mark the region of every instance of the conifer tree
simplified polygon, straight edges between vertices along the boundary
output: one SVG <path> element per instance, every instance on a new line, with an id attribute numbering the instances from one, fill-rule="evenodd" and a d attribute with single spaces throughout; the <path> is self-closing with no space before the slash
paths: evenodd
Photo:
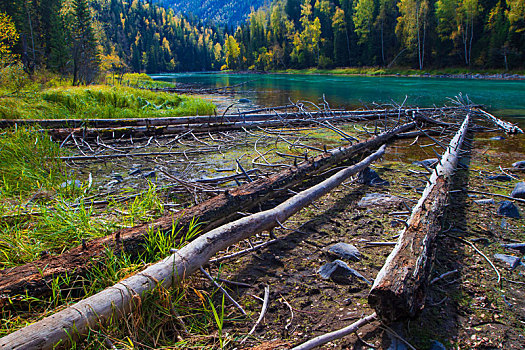
<path id="1" fill-rule="evenodd" d="M 73 52 L 73 85 L 84 84 L 89 84 L 93 82 L 98 74 L 100 61 L 99 54 L 97 47 L 97 43 L 91 21 L 91 15 L 87 0 L 73 0 L 72 4 L 73 10 L 73 34 L 72 32 L 73 42 L 72 50 Z"/>

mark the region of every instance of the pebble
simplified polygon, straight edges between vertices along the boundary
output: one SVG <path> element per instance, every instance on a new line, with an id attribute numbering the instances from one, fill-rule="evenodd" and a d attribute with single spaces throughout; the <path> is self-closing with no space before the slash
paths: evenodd
<path id="1" fill-rule="evenodd" d="M 370 186 L 389 186 L 389 182 L 381 178 L 380 177 L 375 170 L 371 169 L 368 167 L 359 173 L 358 179 L 358 183 L 364 184 Z"/>
<path id="2" fill-rule="evenodd" d="M 250 103 L 251 101 L 251 100 L 244 98 L 242 98 L 237 101 L 240 103 Z"/>
<path id="3" fill-rule="evenodd" d="M 425 167 L 432 167 L 438 162 L 438 158 L 429 158 L 431 159 L 427 159 L 420 161 L 415 161 L 411 164 Z"/>
<path id="4" fill-rule="evenodd" d="M 372 283 L 369 281 L 357 271 L 351 268 L 344 262 L 340 260 L 336 260 L 320 267 L 318 271 L 319 275 L 324 279 L 331 279 L 335 282 L 339 283 L 348 284 L 350 283 L 353 277 L 360 279 L 371 285 Z"/>
<path id="5" fill-rule="evenodd" d="M 67 180 L 61 184 L 61 188 L 71 187 L 76 188 L 81 188 L 82 186 L 82 185 L 81 181 L 77 180 Z"/>
<path id="6" fill-rule="evenodd" d="M 354 245 L 342 242 L 340 242 L 331 246 L 328 250 L 328 252 L 333 254 L 343 259 L 345 259 L 353 261 L 358 261 L 361 259 L 361 255 L 359 251 Z"/>
<path id="7" fill-rule="evenodd" d="M 502 244 L 502 247 L 509 249 L 518 250 L 520 253 L 525 254 L 525 243 L 514 243 L 510 244 Z"/>
<path id="8" fill-rule="evenodd" d="M 494 258 L 508 264 L 512 269 L 516 268 L 521 262 L 521 258 L 515 256 L 502 254 L 496 254 L 495 253 Z"/>
<path id="9" fill-rule="evenodd" d="M 393 206 L 397 205 L 401 203 L 401 199 L 390 195 L 378 193 L 368 193 L 356 204 L 360 207 L 379 206 Z"/>
<path id="10" fill-rule="evenodd" d="M 498 210 L 498 214 L 504 216 L 512 218 L 520 218 L 521 216 L 517 207 L 510 201 L 502 201 Z"/>
<path id="11" fill-rule="evenodd" d="M 525 199 L 525 182 L 518 182 L 515 187 L 511 193 L 511 197 L 516 198 L 520 198 Z"/>
<path id="12" fill-rule="evenodd" d="M 512 181 L 512 179 L 509 175 L 503 174 L 497 174 L 499 175 L 488 176 L 487 179 L 489 180 L 502 181 L 500 182 Z"/>
<path id="13" fill-rule="evenodd" d="M 490 140 L 494 140 L 498 141 L 505 140 L 505 137 L 501 136 L 494 136 L 496 137 L 491 137 Z"/>
<path id="14" fill-rule="evenodd" d="M 149 172 L 145 172 L 142 176 L 145 178 L 152 178 L 156 177 L 156 172 L 154 171 L 147 171 Z"/>
<path id="15" fill-rule="evenodd" d="M 515 168 L 525 168 L 525 161 L 519 161 L 514 163 L 511 165 Z"/>

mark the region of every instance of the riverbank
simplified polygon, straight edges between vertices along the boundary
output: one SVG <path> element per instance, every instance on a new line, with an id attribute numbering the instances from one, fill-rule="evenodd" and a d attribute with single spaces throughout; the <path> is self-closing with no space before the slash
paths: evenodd
<path id="1" fill-rule="evenodd" d="M 509 80 L 525 80 L 525 71 L 519 70 L 508 72 L 500 70 L 490 70 L 470 71 L 466 69 L 458 68 L 453 68 L 429 70 L 422 70 L 399 68 L 363 67 L 356 67 L 352 68 L 345 68 L 325 69 L 315 68 L 278 70 L 266 72 L 258 71 L 228 71 L 228 73 L 237 74 L 244 74 L 248 73 L 261 74 L 273 73 L 280 74 L 324 75 L 361 76 L 377 76 L 384 77 L 388 76 L 395 77 L 430 78 L 465 79 Z"/>

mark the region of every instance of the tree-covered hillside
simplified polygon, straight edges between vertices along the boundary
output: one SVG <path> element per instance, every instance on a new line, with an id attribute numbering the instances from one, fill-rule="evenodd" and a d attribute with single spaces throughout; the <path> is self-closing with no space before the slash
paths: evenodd
<path id="1" fill-rule="evenodd" d="M 241 24 L 234 36 L 227 41 L 225 55 L 230 68 L 243 69 L 252 67 L 260 70 L 317 67 L 324 68 L 362 66 L 383 66 L 399 65 L 421 69 L 431 67 L 501 68 L 506 69 L 522 67 L 525 61 L 525 9 L 524 0 L 274 0 L 271 6 L 252 12 L 248 21 Z"/>
<path id="2" fill-rule="evenodd" d="M 93 80 L 97 71 L 167 72 L 230 69 L 250 69 L 267 70 L 316 67 L 323 68 L 377 66 L 381 67 L 428 68 L 462 67 L 469 69 L 510 69 L 523 68 L 525 60 L 525 11 L 524 0 L 274 0 L 271 4 L 252 11 L 247 19 L 235 27 L 204 22 L 199 18 L 182 14 L 151 0 L 11 0 L 0 2 L 0 12 L 12 19 L 20 38 L 0 43 L 11 45 L 14 52 L 20 56 L 26 69 L 44 68 L 73 75 L 80 83 Z M 180 5 L 205 10 L 217 15 L 237 13 L 251 4 L 245 1 L 228 1 L 204 2 L 200 8 L 193 0 Z"/>
<path id="3" fill-rule="evenodd" d="M 162 3 L 167 7 L 171 7 L 178 13 L 191 14 L 207 23 L 213 22 L 219 24 L 237 25 L 246 20 L 252 8 L 256 10 L 262 6 L 265 2 L 269 2 L 269 0 L 237 0 L 233 1 L 229 0 L 163 0 Z"/>

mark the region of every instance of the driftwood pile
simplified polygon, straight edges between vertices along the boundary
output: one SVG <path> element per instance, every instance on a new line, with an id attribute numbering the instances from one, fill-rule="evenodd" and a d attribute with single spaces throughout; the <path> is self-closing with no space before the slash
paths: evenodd
<path id="1" fill-rule="evenodd" d="M 222 180 L 239 182 L 239 186 L 232 189 L 208 184 L 174 179 L 176 185 L 194 192 L 213 193 L 212 197 L 186 209 L 183 213 L 167 215 L 147 224 L 120 230 L 109 236 L 93 240 L 58 256 L 49 256 L 26 265 L 0 271 L 0 298 L 21 294 L 38 296 L 49 292 L 50 281 L 58 276 L 82 276 L 96 259 L 108 248 L 130 252 L 140 251 L 147 229 L 169 231 L 176 219 L 181 227 L 187 227 L 195 217 L 204 223 L 202 235 L 169 257 L 101 292 L 44 319 L 0 339 L 0 349 L 49 349 L 85 335 L 93 328 L 113 317 L 123 317 L 135 307 L 135 296 L 161 285 L 166 288 L 176 285 L 209 262 L 213 255 L 246 238 L 281 225 L 296 212 L 329 192 L 351 176 L 363 170 L 385 153 L 389 142 L 402 137 L 428 137 L 445 150 L 432 174 L 424 191 L 394 249 L 374 282 L 369 298 L 370 304 L 377 312 L 342 330 L 301 345 L 297 349 L 309 349 L 355 331 L 360 326 L 377 318 L 387 322 L 417 315 L 424 305 L 434 248 L 434 239 L 441 229 L 439 219 L 447 202 L 448 189 L 462 151 L 463 140 L 468 131 L 497 128 L 509 133 L 523 132 L 516 126 L 498 119 L 476 106 L 466 105 L 442 108 L 402 108 L 365 111 L 333 111 L 326 109 L 311 112 L 295 104 L 296 112 L 177 118 L 149 120 L 92 120 L 83 124 L 71 120 L 49 121 L 0 121 L 0 128 L 16 124 L 38 124 L 63 145 L 79 150 L 79 155 L 64 157 L 66 161 L 102 160 L 120 157 L 145 157 L 159 155 L 180 155 L 186 157 L 207 152 L 218 152 L 229 144 L 211 145 L 199 138 L 202 133 L 214 132 L 224 140 L 236 141 L 226 130 L 242 130 L 247 134 L 255 132 L 283 139 L 282 131 L 305 126 L 323 127 L 339 135 L 345 144 L 332 149 L 319 148 L 285 140 L 295 147 L 302 147 L 305 156 L 281 154 L 283 158 L 293 160 L 294 164 L 269 164 L 262 153 L 251 162 L 266 168 L 266 176 L 255 178 L 257 171 L 244 169 L 238 161 L 240 173 Z M 136 143 L 139 138 L 165 147 L 167 151 L 141 152 L 135 147 L 122 148 L 119 143 L 125 139 Z M 359 142 L 337 126 L 343 123 L 361 123 L 361 129 L 368 139 Z M 273 208 L 242 217 L 247 212 L 267 201 L 288 198 Z M 290 189 L 313 176 L 326 179 L 296 194 Z M 193 150 L 171 151 L 169 146 L 188 138 L 195 142 Z M 455 133 L 448 146 L 444 146 L 431 135 L 446 135 Z M 160 144 L 158 135 L 169 135 Z M 261 137 L 255 134 L 255 149 Z M 318 152 L 316 157 L 308 156 L 310 151 Z M 334 174 L 334 167 L 343 167 Z"/>

